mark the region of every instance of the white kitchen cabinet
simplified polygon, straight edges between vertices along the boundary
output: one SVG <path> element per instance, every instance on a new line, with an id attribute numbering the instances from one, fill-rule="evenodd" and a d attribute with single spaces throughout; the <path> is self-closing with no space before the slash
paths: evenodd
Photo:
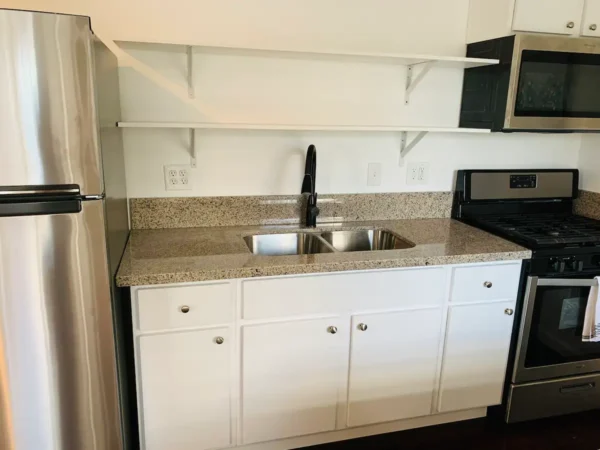
<path id="1" fill-rule="evenodd" d="M 453 277 L 451 299 L 452 303 L 458 303 L 479 302 L 510 299 L 516 297 L 520 278 L 521 264 L 488 264 L 475 267 L 457 267 L 453 269 Z"/>
<path id="2" fill-rule="evenodd" d="M 242 333 L 242 413 L 243 443 L 247 444 L 301 435 L 330 431 L 336 429 L 338 412 L 339 394 L 345 386 L 344 380 L 347 370 L 349 345 L 348 324 L 339 318 L 326 318 L 248 326 L 244 327 Z"/>
<path id="3" fill-rule="evenodd" d="M 441 308 L 432 309 L 361 315 L 352 317 L 352 337 L 350 365 L 348 426 L 358 426 L 427 415 L 431 413 L 440 341 L 442 312 Z"/>
<path id="4" fill-rule="evenodd" d="M 469 17 L 467 31 L 467 43 L 475 42 L 502 37 L 518 32 L 530 32 L 556 34 L 564 35 L 600 37 L 600 0 L 469 0 Z"/>
<path id="5" fill-rule="evenodd" d="M 231 422 L 230 399 L 231 378 L 230 373 L 231 354 L 230 349 L 230 332 L 227 327 L 209 330 L 140 336 L 139 341 L 139 359 L 138 386 L 141 402 L 143 449 L 148 450 L 200 450 L 231 445 Z"/>
<path id="6" fill-rule="evenodd" d="M 538 32 L 569 35 L 574 35 L 578 34 L 581 27 L 584 5 L 584 0 L 516 0 L 514 7 L 514 14 L 512 27 L 514 31 Z"/>
<path id="7" fill-rule="evenodd" d="M 581 34 L 584 36 L 595 37 L 600 37 L 600 0 L 586 0 L 585 3 L 584 12 L 581 30 Z"/>
<path id="8" fill-rule="evenodd" d="M 486 407 L 501 403 L 521 264 L 516 261 L 504 262 L 248 279 L 137 287 L 132 291 L 132 318 L 134 327 L 141 450 L 203 450 L 250 445 L 257 448 L 270 440 L 269 448 L 281 450 L 402 429 L 482 416 Z"/>
<path id="9" fill-rule="evenodd" d="M 455 411 L 478 407 L 496 405 L 501 403 L 514 316 L 515 300 L 511 301 L 450 306 L 442 370 L 439 407 L 440 412 Z"/>
<path id="10" fill-rule="evenodd" d="M 444 293 L 445 270 L 441 266 L 415 269 L 368 271 L 348 273 L 322 274 L 311 276 L 281 277 L 265 279 L 253 279 L 242 282 L 243 310 L 243 319 L 267 319 L 273 317 L 287 317 L 318 314 L 323 315 L 336 315 L 356 310 L 385 310 L 409 308 L 425 308 L 429 306 L 439 306 L 443 303 Z M 398 294 L 397 287 L 402 285 L 402 295 Z M 285 292 L 286 301 L 282 301 L 282 292 Z"/>
<path id="11" fill-rule="evenodd" d="M 180 328 L 190 328 L 211 325 L 225 324 L 231 322 L 234 316 L 234 297 L 232 293 L 232 285 L 228 282 L 222 283 L 212 283 L 193 286 L 182 286 L 174 287 L 138 289 L 137 294 L 138 328 L 141 332 L 163 330 L 174 330 Z"/>

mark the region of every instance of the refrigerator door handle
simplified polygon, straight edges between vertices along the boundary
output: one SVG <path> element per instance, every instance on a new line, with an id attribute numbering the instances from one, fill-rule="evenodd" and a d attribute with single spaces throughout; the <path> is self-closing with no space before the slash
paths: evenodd
<path id="1" fill-rule="evenodd" d="M 70 184 L 66 185 L 57 185 L 35 186 L 2 186 L 0 189 L 0 197 L 4 200 L 14 197 L 26 197 L 49 196 L 76 196 L 80 194 L 80 189 L 78 185 Z"/>

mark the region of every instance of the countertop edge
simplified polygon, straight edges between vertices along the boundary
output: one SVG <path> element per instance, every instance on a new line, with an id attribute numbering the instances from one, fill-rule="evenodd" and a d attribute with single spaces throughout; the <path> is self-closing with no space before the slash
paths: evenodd
<path id="1" fill-rule="evenodd" d="M 456 255 L 431 257 L 414 257 L 378 260 L 356 260 L 340 262 L 261 267 L 256 267 L 192 271 L 187 272 L 162 273 L 139 275 L 123 275 L 117 274 L 116 281 L 118 287 L 131 287 L 157 285 L 226 280 L 305 274 L 331 273 L 349 271 L 438 266 L 442 265 L 519 260 L 530 259 L 533 253 L 528 250 L 519 251 Z"/>

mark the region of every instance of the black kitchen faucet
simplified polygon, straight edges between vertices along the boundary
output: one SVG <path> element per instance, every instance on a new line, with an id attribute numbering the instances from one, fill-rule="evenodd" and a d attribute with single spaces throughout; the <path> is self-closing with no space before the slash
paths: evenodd
<path id="1" fill-rule="evenodd" d="M 319 213 L 319 209 L 317 206 L 317 193 L 315 192 L 316 184 L 316 148 L 314 145 L 310 145 L 307 150 L 305 168 L 305 172 L 303 180 L 301 194 L 308 194 L 306 208 L 306 227 L 316 227 L 316 220 Z"/>

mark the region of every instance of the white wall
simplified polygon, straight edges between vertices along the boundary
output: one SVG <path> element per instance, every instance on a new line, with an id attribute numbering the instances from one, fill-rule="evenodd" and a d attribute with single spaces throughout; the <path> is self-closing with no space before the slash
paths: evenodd
<path id="1" fill-rule="evenodd" d="M 189 163 L 189 139 L 187 130 L 125 129 L 124 134 L 129 195 L 133 197 L 156 196 L 187 196 L 298 194 L 301 183 L 305 149 L 314 143 L 318 150 L 317 189 L 322 193 L 396 192 L 422 190 L 433 191 L 453 189 L 454 170 L 462 168 L 577 167 L 580 135 L 514 134 L 475 135 L 430 133 L 409 154 L 401 168 L 399 164 L 400 133 L 328 133 L 245 131 L 197 131 L 198 168 L 192 171 L 193 190 L 187 191 L 165 191 L 162 165 Z M 272 54 L 268 55 L 198 49 L 194 57 L 196 100 L 188 105 L 128 68 L 121 68 L 121 90 L 124 121 L 230 122 L 253 123 L 353 125 L 401 125 L 455 127 L 458 122 L 463 71 L 458 69 L 433 69 L 411 96 L 409 106 L 404 103 L 405 67 L 394 64 L 287 58 Z M 127 51 L 174 82 L 185 85 L 185 55 L 182 46 L 144 45 L 126 45 Z M 426 186 L 406 185 L 406 165 L 412 161 L 429 163 L 430 181 Z M 367 164 L 378 161 L 382 166 L 382 185 L 367 187 Z M 453 37 L 464 47 L 464 34 Z"/>
<path id="2" fill-rule="evenodd" d="M 406 167 L 398 167 L 399 136 L 392 133 L 294 133 L 211 131 L 199 138 L 198 149 L 200 157 L 197 169 L 193 171 L 195 184 L 193 191 L 164 191 L 162 164 L 188 164 L 189 157 L 185 149 L 187 134 L 180 130 L 126 130 L 125 135 L 128 187 L 130 197 L 248 195 L 299 194 L 306 147 L 312 142 L 318 150 L 317 190 L 322 193 L 400 192 L 422 190 L 447 191 L 452 189 L 455 170 L 469 168 L 504 168 L 576 167 L 579 142 L 574 136 L 562 135 L 511 134 L 505 135 L 466 135 L 430 134 L 409 154 L 409 160 L 429 162 L 430 182 L 427 186 L 410 186 L 405 183 Z M 367 186 L 367 166 L 369 162 L 380 162 L 382 166 L 382 186 Z"/>
<path id="3" fill-rule="evenodd" d="M 438 52 L 452 54 L 462 50 L 456 36 L 465 34 L 467 0 L 125 0 L 0 0 L 0 7 L 53 11 L 91 15 L 93 28 L 113 40 L 148 42 L 184 43 L 225 46 L 305 48 L 392 52 L 418 46 L 426 53 Z"/>
<path id="4" fill-rule="evenodd" d="M 600 192 L 600 135 L 594 134 L 587 134 L 583 136 L 580 154 L 579 165 L 581 179 L 580 180 L 580 187 L 585 190 L 596 192 Z"/>
<path id="5" fill-rule="evenodd" d="M 193 173 L 195 185 L 192 191 L 164 191 L 163 164 L 189 163 L 185 130 L 124 130 L 129 196 L 291 194 L 299 192 L 305 147 L 312 142 L 319 148 L 318 188 L 321 193 L 450 190 L 455 169 L 470 167 L 577 167 L 580 139 L 579 135 L 464 135 L 430 134 L 408 155 L 407 161 L 429 162 L 430 184 L 417 187 L 405 184 L 406 166 L 398 167 L 399 134 L 389 133 L 299 133 L 212 131 L 198 134 L 198 167 Z M 464 56 L 470 0 L 249 0 L 235 2 L 220 0 L 0 0 L 0 7 L 47 10 L 91 15 L 93 28 L 108 39 L 212 45 L 348 51 L 399 52 Z M 405 67 L 390 64 L 278 58 L 228 52 L 208 52 L 195 54 L 197 101 L 185 105 L 127 68 L 121 70 L 121 92 L 125 121 L 227 121 L 276 123 L 457 126 L 462 78 L 461 70 L 434 69 L 412 96 L 410 106 L 404 106 Z M 185 60 L 182 47 L 173 46 L 132 47 L 131 52 L 175 82 L 185 85 Z M 382 163 L 382 186 L 366 186 L 367 163 Z M 503 0 L 498 12 L 502 14 L 508 1 Z"/>

